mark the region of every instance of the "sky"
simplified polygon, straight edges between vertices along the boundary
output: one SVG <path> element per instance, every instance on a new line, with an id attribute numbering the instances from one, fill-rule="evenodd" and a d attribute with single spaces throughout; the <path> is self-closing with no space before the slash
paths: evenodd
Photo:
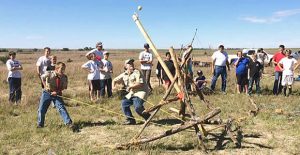
<path id="1" fill-rule="evenodd" d="M 191 42 L 197 28 L 197 33 L 193 46 L 197 48 L 216 48 L 219 44 L 223 44 L 226 48 L 257 48 L 261 47 L 266 48 L 277 48 L 281 43 L 287 47 L 294 48 L 300 47 L 300 0 L 0 0 L 0 48 L 41 48 L 48 46 L 52 48 L 82 48 L 88 46 L 93 48 L 98 41 L 102 41 L 105 48 L 114 49 L 124 49 L 143 48 L 145 40 L 131 17 L 139 5 L 143 8 L 138 14 L 143 25 L 157 48 L 168 48 L 171 46 L 178 48 Z"/>

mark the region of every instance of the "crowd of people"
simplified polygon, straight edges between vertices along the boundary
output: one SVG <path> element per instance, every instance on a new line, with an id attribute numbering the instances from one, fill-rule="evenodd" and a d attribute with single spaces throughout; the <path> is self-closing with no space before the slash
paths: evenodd
<path id="1" fill-rule="evenodd" d="M 153 66 L 153 56 L 151 52 L 149 44 L 144 44 L 144 50 L 140 52 L 139 56 L 140 70 L 135 67 L 134 63 L 135 59 L 129 59 L 125 61 L 124 68 L 124 72 L 112 79 L 113 69 L 113 65 L 109 58 L 110 53 L 104 49 L 102 43 L 98 41 L 96 48 L 86 53 L 87 62 L 80 67 L 87 72 L 89 95 L 91 101 L 97 101 L 105 97 L 110 98 L 113 96 L 112 91 L 118 84 L 122 84 L 125 94 L 121 101 L 122 110 L 126 118 L 124 124 L 128 125 L 137 124 L 133 116 L 130 108 L 133 104 L 136 113 L 147 120 L 151 115 L 143 113 L 144 109 L 144 102 L 147 97 L 151 93 L 153 89 L 150 81 L 151 73 Z M 72 121 L 65 107 L 62 95 L 62 91 L 68 88 L 68 78 L 65 74 L 66 64 L 62 62 L 57 62 L 57 57 L 51 54 L 51 49 L 48 47 L 44 47 L 44 55 L 37 60 L 36 67 L 37 73 L 40 80 L 42 91 L 38 111 L 38 128 L 44 128 L 45 116 L 49 107 L 52 103 L 53 107 L 57 108 L 65 124 L 72 127 Z M 232 63 L 235 67 L 236 79 L 236 87 L 237 93 L 245 93 L 249 95 L 253 95 L 253 85 L 256 84 L 256 93 L 260 95 L 261 91 L 260 81 L 264 70 L 264 60 L 267 55 L 263 49 L 259 49 L 257 53 L 255 53 L 249 57 L 241 51 L 237 52 L 237 59 Z M 297 61 L 291 54 L 291 50 L 285 49 L 284 45 L 280 45 L 279 50 L 272 58 L 275 69 L 275 77 L 273 91 L 274 96 L 282 93 L 282 88 L 285 96 L 291 95 L 294 76 L 294 72 L 300 64 Z M 211 70 L 212 74 L 210 89 L 215 92 L 217 79 L 221 76 L 221 92 L 226 95 L 227 70 L 230 71 L 230 65 L 228 59 L 228 55 L 223 45 L 220 45 L 211 57 L 212 61 L 212 66 Z M 9 102 L 18 104 L 21 100 L 22 93 L 21 88 L 21 71 L 23 68 L 20 62 L 16 58 L 16 52 L 9 52 L 9 59 L 6 64 L 8 70 L 9 94 Z M 208 81 L 201 70 L 196 71 L 197 75 L 194 79 L 192 64 L 192 60 L 188 59 L 186 67 L 188 78 L 195 83 L 196 87 L 200 90 L 207 86 Z M 164 85 L 166 91 L 170 87 L 171 81 L 162 67 L 160 63 L 157 63 L 156 74 Z M 175 76 L 175 68 L 174 63 L 171 59 L 171 54 L 167 51 L 164 62 L 172 75 Z M 185 51 L 179 61 L 184 59 Z"/>

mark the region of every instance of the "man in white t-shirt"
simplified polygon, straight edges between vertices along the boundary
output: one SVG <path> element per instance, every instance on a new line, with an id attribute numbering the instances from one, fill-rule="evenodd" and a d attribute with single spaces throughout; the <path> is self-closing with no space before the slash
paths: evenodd
<path id="1" fill-rule="evenodd" d="M 9 52 L 9 58 L 11 58 L 7 60 L 6 65 L 9 72 L 8 73 L 9 90 L 9 102 L 12 103 L 16 103 L 16 104 L 20 102 L 21 100 L 22 93 L 21 88 L 21 74 L 20 70 L 22 70 L 23 69 L 21 64 L 18 60 L 14 59 L 16 58 L 16 53 L 14 52 Z"/>
<path id="2" fill-rule="evenodd" d="M 36 64 L 37 68 L 37 72 L 39 76 L 39 79 L 46 71 L 48 66 L 52 65 L 51 64 L 50 56 L 51 50 L 49 47 L 45 47 L 44 50 L 44 56 L 39 57 L 39 59 L 38 59 Z M 44 88 L 44 86 L 42 82 L 41 83 L 42 88 Z"/>
<path id="3" fill-rule="evenodd" d="M 102 42 L 97 42 L 96 44 L 96 48 L 90 51 L 86 54 L 86 58 L 88 55 L 88 53 L 92 53 L 91 52 L 96 54 L 96 58 L 99 62 L 100 61 L 103 59 L 103 53 L 106 51 L 104 51 Z"/>
<path id="4" fill-rule="evenodd" d="M 150 51 L 150 47 L 148 43 L 146 43 L 144 44 L 144 48 L 145 50 L 141 52 L 140 52 L 139 56 L 139 60 L 141 64 L 141 70 L 145 78 L 146 84 L 147 84 L 150 91 L 149 92 L 153 91 L 152 90 L 151 84 L 150 83 L 151 71 L 152 67 L 153 57 L 152 53 Z"/>
<path id="5" fill-rule="evenodd" d="M 227 76 L 226 65 L 228 69 L 229 72 L 230 70 L 230 68 L 228 60 L 228 55 L 226 51 L 224 51 L 224 47 L 225 46 L 221 45 L 219 46 L 219 50 L 213 53 L 212 58 L 212 72 L 213 76 L 211 84 L 211 89 L 214 90 L 215 90 L 216 81 L 221 74 L 222 81 L 222 85 L 221 90 L 225 95 L 226 88 L 226 84 Z"/>
<path id="6" fill-rule="evenodd" d="M 294 70 L 296 70 L 299 65 L 297 62 L 297 60 L 291 56 L 292 51 L 288 49 L 285 52 L 286 57 L 281 59 L 278 64 L 277 64 L 279 68 L 282 72 L 282 79 L 281 83 L 284 89 L 284 94 L 285 96 L 289 96 L 291 94 L 292 90 L 292 86 L 294 79 Z M 288 94 L 286 93 L 287 89 L 288 86 L 289 90 Z"/>

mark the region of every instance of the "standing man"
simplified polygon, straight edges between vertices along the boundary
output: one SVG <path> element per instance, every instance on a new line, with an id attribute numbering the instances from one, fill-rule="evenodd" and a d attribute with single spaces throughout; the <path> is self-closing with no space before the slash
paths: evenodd
<path id="1" fill-rule="evenodd" d="M 145 77 L 146 83 L 147 84 L 150 91 L 151 93 L 152 89 L 150 82 L 151 72 L 151 71 L 153 59 L 153 56 L 151 52 L 150 53 L 150 48 L 148 43 L 146 43 L 144 44 L 144 48 L 145 50 L 141 52 L 140 52 L 139 56 L 139 60 L 141 64 L 141 68 L 142 72 Z"/>
<path id="2" fill-rule="evenodd" d="M 99 62 L 100 61 L 103 59 L 103 53 L 106 51 L 104 51 L 102 42 L 97 42 L 96 44 L 96 48 L 88 52 L 89 53 L 95 53 L 96 54 L 96 58 Z"/>
<path id="3" fill-rule="evenodd" d="M 285 57 L 285 47 L 284 45 L 280 45 L 279 47 L 279 51 L 273 56 L 272 60 L 275 66 L 275 79 L 273 89 L 273 94 L 276 95 L 280 94 L 282 91 L 282 83 L 281 85 L 282 77 L 282 70 L 279 68 L 278 63 L 279 63 L 281 59 Z"/>
<path id="4" fill-rule="evenodd" d="M 23 69 L 21 64 L 18 60 L 14 59 L 16 58 L 16 53 L 14 52 L 9 52 L 9 60 L 7 60 L 6 65 L 9 72 L 8 73 L 9 91 L 9 102 L 12 103 L 16 103 L 16 104 L 20 102 L 21 100 L 22 91 L 21 90 L 21 74 L 20 70 L 22 70 Z"/>
<path id="5" fill-rule="evenodd" d="M 229 72 L 230 70 L 230 68 L 228 60 L 228 55 L 226 51 L 224 51 L 224 45 L 220 45 L 218 48 L 219 50 L 214 52 L 212 56 L 212 69 L 211 69 L 213 76 L 211 86 L 211 88 L 214 92 L 215 88 L 216 82 L 219 76 L 221 75 L 222 81 L 222 85 L 221 90 L 225 95 L 226 93 L 226 84 L 227 76 L 226 65 L 228 69 Z"/>
<path id="6" fill-rule="evenodd" d="M 109 52 L 105 51 L 104 53 L 103 51 L 104 56 L 105 57 L 101 60 L 103 64 L 103 68 L 100 68 L 100 93 L 101 97 L 105 97 L 106 92 L 107 92 L 107 98 L 112 97 L 112 80 L 113 66 L 110 60 L 109 59 Z M 105 89 L 106 87 L 106 90 Z"/>
<path id="7" fill-rule="evenodd" d="M 37 72 L 40 79 L 41 79 L 41 75 L 42 75 L 46 72 L 47 68 L 47 67 L 51 65 L 50 55 L 51 53 L 51 49 L 49 47 L 45 47 L 44 50 L 44 56 L 41 56 L 38 60 L 36 64 L 37 68 Z M 41 85 L 43 89 L 44 87 L 44 85 L 42 81 L 41 80 Z"/>
<path id="8" fill-rule="evenodd" d="M 134 68 L 134 61 L 133 59 L 129 59 L 125 61 L 125 72 L 121 74 L 114 79 L 112 83 L 115 89 L 116 83 L 121 83 L 124 85 L 127 92 L 126 96 L 123 98 L 121 102 L 122 110 L 126 116 L 126 120 L 123 125 L 132 125 L 136 124 L 136 122 L 131 112 L 130 107 L 132 105 L 134 105 L 135 111 L 142 117 L 146 120 L 150 117 L 150 114 L 143 114 L 144 108 L 143 103 L 147 96 L 147 86 L 144 80 L 144 78 L 140 71 Z"/>

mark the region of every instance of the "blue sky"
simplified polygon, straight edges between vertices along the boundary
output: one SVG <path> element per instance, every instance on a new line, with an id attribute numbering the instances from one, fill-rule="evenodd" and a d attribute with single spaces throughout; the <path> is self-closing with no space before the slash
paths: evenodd
<path id="1" fill-rule="evenodd" d="M 102 41 L 105 48 L 142 48 L 145 40 L 131 18 L 138 5 L 140 5 L 144 8 L 139 13 L 141 21 L 151 37 L 157 48 L 167 48 L 171 46 L 178 47 L 182 44 L 186 44 L 191 41 L 196 27 L 198 31 L 194 44 L 195 47 L 216 47 L 220 44 L 224 44 L 227 47 L 265 47 L 277 48 L 279 44 L 284 44 L 288 47 L 300 47 L 300 0 L 0 0 L 0 48 L 41 48 L 47 46 L 54 48 L 81 48 L 87 46 L 93 47 L 97 41 Z"/>

